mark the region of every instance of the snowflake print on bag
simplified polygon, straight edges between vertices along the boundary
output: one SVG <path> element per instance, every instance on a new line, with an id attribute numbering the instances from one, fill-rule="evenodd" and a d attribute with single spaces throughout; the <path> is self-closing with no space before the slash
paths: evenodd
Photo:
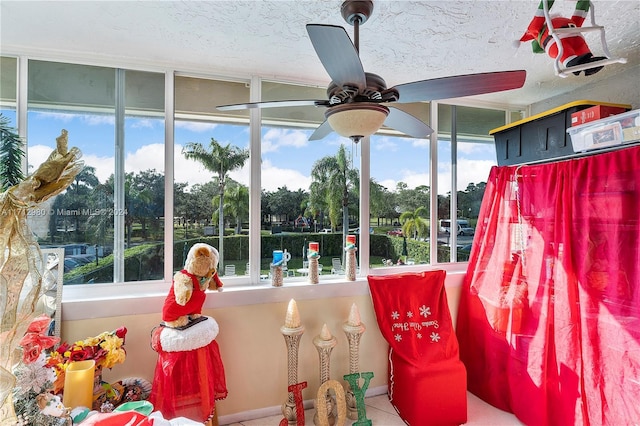
<path id="1" fill-rule="evenodd" d="M 440 335 L 438 333 L 434 332 L 432 332 L 430 336 L 432 342 L 438 342 L 440 339 Z"/>
<path id="2" fill-rule="evenodd" d="M 424 316 L 426 319 L 430 314 L 431 316 L 431 309 L 425 305 L 423 305 L 419 308 L 420 312 L 420 315 Z"/>

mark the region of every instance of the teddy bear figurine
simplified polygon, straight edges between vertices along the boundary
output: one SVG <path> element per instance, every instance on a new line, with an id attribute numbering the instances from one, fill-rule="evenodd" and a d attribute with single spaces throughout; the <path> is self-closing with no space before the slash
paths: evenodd
<path id="1" fill-rule="evenodd" d="M 208 244 L 196 243 L 190 249 L 183 269 L 174 275 L 172 286 L 164 302 L 162 317 L 165 326 L 179 329 L 187 327 L 194 321 L 201 317 L 202 308 L 206 298 L 206 289 L 221 291 L 223 284 L 218 276 L 217 271 L 219 256 L 218 250 Z"/>

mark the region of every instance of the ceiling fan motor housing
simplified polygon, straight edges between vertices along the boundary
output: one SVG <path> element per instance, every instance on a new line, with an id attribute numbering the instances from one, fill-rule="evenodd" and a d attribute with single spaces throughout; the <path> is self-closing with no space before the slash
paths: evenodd
<path id="1" fill-rule="evenodd" d="M 332 81 L 327 89 L 327 94 L 331 105 L 343 104 L 345 103 L 365 101 L 382 102 L 394 102 L 398 100 L 399 96 L 398 91 L 393 88 L 388 90 L 384 79 L 378 75 L 369 72 L 365 73 L 366 79 L 366 87 L 360 90 L 356 85 L 348 84 L 339 85 Z"/>
<path id="2" fill-rule="evenodd" d="M 359 24 L 363 24 L 367 21 L 373 10 L 373 1 L 352 0 L 348 0 L 342 3 L 341 9 L 341 13 L 343 18 L 348 24 L 353 25 L 357 20 Z"/>

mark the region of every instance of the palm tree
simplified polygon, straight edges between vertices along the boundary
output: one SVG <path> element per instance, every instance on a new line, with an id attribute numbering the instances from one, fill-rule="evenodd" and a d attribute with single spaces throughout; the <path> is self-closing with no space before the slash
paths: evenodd
<path id="1" fill-rule="evenodd" d="M 346 152 L 344 145 L 341 145 L 336 156 L 327 156 L 315 162 L 311 174 L 313 181 L 310 187 L 311 191 L 310 197 L 312 204 L 319 204 L 314 199 L 321 198 L 327 206 L 332 229 L 335 229 L 338 221 L 340 210 L 342 210 L 343 242 L 348 234 L 349 214 L 348 210 L 349 198 L 349 193 L 357 192 L 359 181 L 358 170 L 351 168 L 351 164 Z"/>
<path id="2" fill-rule="evenodd" d="M 153 197 L 153 192 L 147 187 L 137 184 L 135 173 L 125 173 L 125 181 L 124 190 L 126 214 L 125 216 L 126 236 L 127 247 L 131 247 L 131 242 L 134 220 L 143 223 L 144 218 L 149 216 L 150 207 Z"/>
<path id="3" fill-rule="evenodd" d="M 22 160 L 24 156 L 23 142 L 13 128 L 10 127 L 10 119 L 0 114 L 0 191 L 4 191 L 20 182 L 25 178 L 22 172 Z"/>
<path id="4" fill-rule="evenodd" d="M 229 186 L 229 190 L 224 197 L 224 211 L 228 212 L 229 215 L 235 218 L 236 222 L 236 233 L 240 234 L 242 230 L 242 220 L 248 218 L 249 214 L 249 189 L 245 186 L 237 183 Z M 214 205 L 219 203 L 219 194 L 211 201 Z M 213 215 L 214 217 L 218 216 L 218 211 L 216 210 Z"/>
<path id="5" fill-rule="evenodd" d="M 424 207 L 419 207 L 414 211 L 405 211 L 400 216 L 400 222 L 402 225 L 402 231 L 405 236 L 412 236 L 415 240 L 419 237 L 426 237 L 428 234 L 428 229 L 427 218 L 429 217 L 428 210 Z"/>
<path id="6" fill-rule="evenodd" d="M 65 195 L 71 197 L 70 202 L 73 209 L 91 208 L 91 198 L 95 189 L 100 183 L 98 178 L 95 174 L 96 170 L 95 167 L 90 166 L 86 166 L 75 176 L 74 180 L 69 187 L 69 189 Z M 80 234 L 80 223 L 81 215 L 75 215 L 75 234 L 78 242 L 86 240 L 86 236 Z M 83 214 L 83 222 L 86 222 L 86 218 Z"/>
<path id="7" fill-rule="evenodd" d="M 218 185 L 219 205 L 218 209 L 219 213 L 219 251 L 220 255 L 219 264 L 220 269 L 224 269 L 223 254 L 224 220 L 224 195 L 229 173 L 244 166 L 245 162 L 249 157 L 249 150 L 229 145 L 223 146 L 217 142 L 214 138 L 211 138 L 209 149 L 205 148 L 201 143 L 193 142 L 186 144 L 182 151 L 186 158 L 198 161 L 208 170 L 216 174 Z"/>

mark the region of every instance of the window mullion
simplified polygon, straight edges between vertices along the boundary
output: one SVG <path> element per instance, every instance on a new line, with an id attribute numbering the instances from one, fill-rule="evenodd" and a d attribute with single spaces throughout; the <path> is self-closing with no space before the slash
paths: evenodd
<path id="1" fill-rule="evenodd" d="M 250 168 L 249 223 L 249 254 L 250 276 L 251 282 L 255 283 L 259 282 L 261 264 L 261 244 L 260 240 L 261 220 L 261 110 L 257 108 L 250 109 L 250 155 L 249 160 Z M 251 81 L 250 90 L 250 98 L 251 102 L 259 102 L 261 99 L 261 79 L 254 76 Z"/>
<path id="2" fill-rule="evenodd" d="M 175 78 L 173 70 L 165 72 L 165 97 L 164 101 L 165 111 L 165 145 L 164 149 L 165 159 L 165 170 L 164 193 L 165 198 L 164 209 L 164 243 L 166 248 L 172 248 L 164 250 L 164 279 L 168 282 L 172 282 L 173 272 L 174 228 L 174 215 L 175 211 L 174 206 L 174 153 L 175 139 L 174 135 L 175 125 Z"/>
<path id="3" fill-rule="evenodd" d="M 124 162 L 125 156 L 124 152 L 125 148 L 124 122 L 125 118 L 125 70 L 117 68 L 115 80 L 115 157 L 114 190 L 114 282 L 124 282 L 125 277 L 124 275 L 125 225 L 125 206 L 125 166 Z"/>
<path id="4" fill-rule="evenodd" d="M 433 100 L 430 104 L 430 122 L 434 132 L 430 136 L 430 165 L 429 169 L 430 189 L 430 263 L 435 265 L 438 261 L 437 257 L 438 225 L 438 186 L 437 182 L 438 172 L 438 151 L 437 147 L 438 143 L 438 103 Z"/>

